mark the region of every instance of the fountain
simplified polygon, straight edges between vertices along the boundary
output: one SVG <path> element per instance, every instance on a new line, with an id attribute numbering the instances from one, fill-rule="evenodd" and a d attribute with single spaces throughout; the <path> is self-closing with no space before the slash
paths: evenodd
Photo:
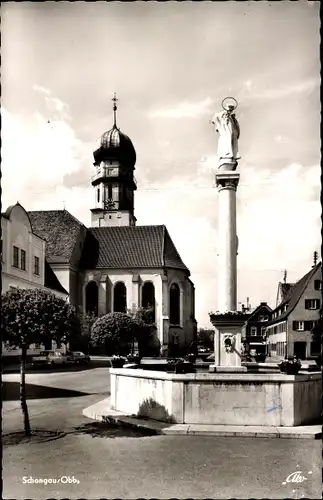
<path id="1" fill-rule="evenodd" d="M 144 407 L 146 416 L 158 420 L 189 424 L 215 424 L 245 426 L 277 427 L 306 425 L 320 417 L 321 411 L 321 373 L 303 373 L 296 375 L 289 375 L 278 373 L 247 373 L 247 367 L 241 365 L 241 330 L 246 318 L 245 314 L 237 310 L 237 264 L 238 242 L 236 227 L 236 195 L 240 174 L 237 170 L 239 157 L 238 152 L 238 143 L 240 128 L 234 113 L 238 103 L 232 98 L 226 98 L 222 103 L 222 111 L 214 115 L 212 121 L 219 136 L 218 147 L 218 167 L 215 177 L 218 190 L 219 217 L 218 226 L 218 310 L 210 315 L 210 319 L 215 329 L 214 350 L 215 362 L 209 368 L 209 373 L 198 372 L 181 374 L 138 368 L 111 369 L 111 408 L 129 414 L 140 415 Z"/>

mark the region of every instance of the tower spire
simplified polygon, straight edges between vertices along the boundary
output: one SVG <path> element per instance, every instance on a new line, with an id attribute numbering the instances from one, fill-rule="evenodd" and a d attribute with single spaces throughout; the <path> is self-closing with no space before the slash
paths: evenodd
<path id="1" fill-rule="evenodd" d="M 313 263 L 314 263 L 313 267 L 315 267 L 317 263 L 318 257 L 318 252 L 316 251 L 314 251 L 313 258 Z"/>
<path id="2" fill-rule="evenodd" d="M 285 268 L 283 278 L 283 283 L 286 283 L 287 275 L 287 271 Z"/>
<path id="3" fill-rule="evenodd" d="M 116 127 L 116 118 L 117 104 L 118 98 L 117 100 L 116 93 L 114 93 L 114 97 L 112 98 L 113 104 L 114 123 L 114 127 Z"/>

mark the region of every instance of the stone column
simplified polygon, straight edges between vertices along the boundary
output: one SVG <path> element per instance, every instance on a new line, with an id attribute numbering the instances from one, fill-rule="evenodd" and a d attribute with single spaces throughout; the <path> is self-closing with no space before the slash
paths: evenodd
<path id="1" fill-rule="evenodd" d="M 162 326 L 161 333 L 161 342 L 163 351 L 165 356 L 169 355 L 168 354 L 169 334 L 169 304 L 168 281 L 168 277 L 166 274 L 161 276 L 162 282 L 162 293 L 161 316 L 162 320 L 161 321 Z"/>
<path id="2" fill-rule="evenodd" d="M 102 275 L 100 279 L 100 281 L 98 281 L 98 313 L 99 315 L 106 314 L 107 310 L 107 275 Z"/>
<path id="3" fill-rule="evenodd" d="M 237 307 L 237 249 L 236 214 L 236 192 L 239 181 L 240 174 L 233 171 L 225 171 L 225 169 L 220 169 L 215 176 L 218 190 L 218 236 L 217 240 L 218 248 L 218 311 L 222 312 L 231 311 L 236 311 Z"/>
<path id="4" fill-rule="evenodd" d="M 132 279 L 132 287 L 131 306 L 137 309 L 141 306 L 140 287 L 140 278 L 139 274 L 133 274 Z"/>

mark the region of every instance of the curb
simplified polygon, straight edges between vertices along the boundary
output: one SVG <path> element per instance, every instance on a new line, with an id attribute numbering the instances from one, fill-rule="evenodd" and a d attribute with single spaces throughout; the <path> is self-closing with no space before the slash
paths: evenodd
<path id="1" fill-rule="evenodd" d="M 288 439 L 322 439 L 322 428 L 320 425 L 292 427 L 267 427 L 261 428 L 254 426 L 246 426 L 212 425 L 205 424 L 201 425 L 195 424 L 170 424 L 150 419 L 143 419 L 121 413 L 103 406 L 101 402 L 84 409 L 81 413 L 86 417 L 95 420 L 115 425 L 141 430 L 153 435 L 165 435 L 174 436 L 176 435 L 218 437 L 242 437 L 265 438 Z"/>

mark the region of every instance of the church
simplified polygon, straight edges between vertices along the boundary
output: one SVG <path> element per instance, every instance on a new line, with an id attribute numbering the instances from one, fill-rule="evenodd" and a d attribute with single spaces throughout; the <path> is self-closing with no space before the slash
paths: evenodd
<path id="1" fill-rule="evenodd" d="M 142 226 L 136 225 L 134 196 L 137 188 L 134 175 L 136 160 L 136 152 L 131 139 L 118 128 L 116 118 L 116 97 L 113 101 L 114 121 L 112 128 L 103 134 L 93 155 L 95 172 L 91 179 L 93 194 L 93 202 L 91 210 L 91 227 L 87 228 L 66 210 L 32 211 L 28 212 L 33 232 L 45 241 L 45 252 L 46 260 L 55 274 L 63 288 L 67 291 L 70 302 L 84 311 L 92 311 L 99 316 L 111 312 L 123 312 L 140 307 L 152 307 L 159 340 L 164 350 L 171 352 L 175 343 L 179 346 L 179 352 L 185 353 L 196 336 L 195 303 L 195 289 L 190 277 L 190 271 L 183 262 L 165 226 L 161 225 Z"/>

